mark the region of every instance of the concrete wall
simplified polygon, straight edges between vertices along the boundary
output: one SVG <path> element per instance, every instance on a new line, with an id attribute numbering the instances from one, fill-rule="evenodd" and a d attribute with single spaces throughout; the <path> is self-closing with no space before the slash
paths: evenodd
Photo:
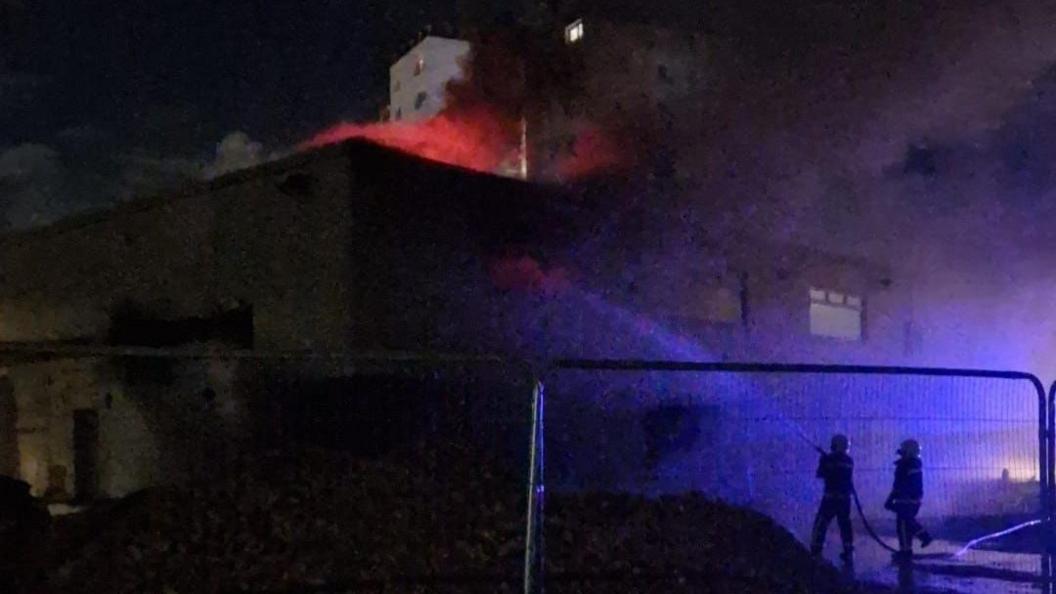
<path id="1" fill-rule="evenodd" d="M 75 340 L 106 341 L 114 309 L 128 302 L 161 320 L 206 316 L 238 304 L 252 306 L 254 346 L 264 349 L 342 348 L 347 334 L 348 300 L 344 257 L 348 234 L 348 159 L 344 152 L 336 149 L 231 176 L 178 196 L 123 205 L 112 212 L 80 216 L 37 231 L 11 236 L 0 242 L 0 341 L 36 343 Z M 225 419 L 240 410 L 231 379 L 209 379 L 221 369 L 215 364 L 176 362 L 164 380 L 148 381 L 130 379 L 126 362 L 72 359 L 48 361 L 9 360 L 9 375 L 18 407 L 18 471 L 39 495 L 48 490 L 73 494 L 73 410 L 90 409 L 99 413 L 99 489 L 103 495 L 121 495 L 165 479 L 185 478 L 195 471 L 195 464 L 211 457 L 202 447 L 223 447 L 205 434 L 229 434 Z M 206 384 L 212 385 L 217 398 L 205 404 L 201 396 Z"/>
<path id="2" fill-rule="evenodd" d="M 0 241 L 0 342 L 31 342 L 106 338 L 113 308 L 129 300 L 161 318 L 204 316 L 237 303 L 251 306 L 256 350 L 411 350 L 503 352 L 524 356 L 618 356 L 839 361 L 888 361 L 901 348 L 900 285 L 884 286 L 884 268 L 802 249 L 756 244 L 733 246 L 723 255 L 706 246 L 683 254 L 679 263 L 721 257 L 715 271 L 706 266 L 671 273 L 661 253 L 632 267 L 623 252 L 582 253 L 582 234 L 594 232 L 593 213 L 567 214 L 563 196 L 553 190 L 421 162 L 353 142 L 228 177 L 176 197 L 125 205 L 110 213 L 86 216 Z M 233 457 L 256 423 L 253 411 L 267 408 L 254 381 L 273 371 L 267 364 L 233 365 L 208 362 L 94 359 L 7 361 L 17 406 L 20 472 L 40 494 L 49 487 L 49 468 L 66 467 L 66 476 L 52 486 L 72 493 L 74 478 L 72 436 L 73 410 L 90 408 L 100 415 L 99 488 L 104 495 L 117 496 L 151 484 L 200 476 Z M 498 289 L 489 275 L 488 262 L 510 246 L 520 246 L 573 271 L 575 284 L 555 295 Z M 807 316 L 812 285 L 861 294 L 867 302 L 866 341 L 853 344 L 809 337 Z M 664 325 L 689 311 L 704 312 L 697 328 L 670 327 L 704 349 L 675 353 L 661 332 L 639 326 L 640 316 Z M 740 319 L 708 320 L 743 291 L 748 297 Z M 283 374 L 342 375 L 344 367 L 301 369 L 295 364 Z M 628 298 L 621 274 L 630 270 L 639 278 L 640 298 Z M 561 227 L 576 216 L 584 219 L 578 232 Z"/>
<path id="3" fill-rule="evenodd" d="M 67 360 L 14 365 L 9 368 L 9 376 L 19 408 L 18 434 L 21 477 L 32 485 L 34 494 L 43 495 L 50 487 L 73 494 L 73 411 L 79 409 L 98 409 L 101 401 L 101 380 L 97 363 L 91 360 Z"/>
<path id="4" fill-rule="evenodd" d="M 19 405 L 18 441 L 20 458 L 19 473 L 38 496 L 50 493 L 59 498 L 75 496 L 74 410 L 93 409 L 99 417 L 99 440 L 96 448 L 98 493 L 105 497 L 117 497 L 156 484 L 178 482 L 223 468 L 249 430 L 247 395 L 238 390 L 237 371 L 230 363 L 202 361 L 114 360 L 99 358 L 83 358 L 15 365 L 8 371 Z M 202 395 L 210 387 L 213 395 L 209 400 Z"/>
<path id="5" fill-rule="evenodd" d="M 267 348 L 304 348 L 302 334 L 333 344 L 342 332 L 332 325 L 343 320 L 343 310 L 332 305 L 343 298 L 342 276 L 330 274 L 342 267 L 341 233 L 347 233 L 347 162 L 338 150 L 315 155 L 311 160 L 288 159 L 277 166 L 258 169 L 249 175 L 235 174 L 177 197 L 132 203 L 109 212 L 76 217 L 47 228 L 10 237 L 0 242 L 0 307 L 6 313 L 0 321 L 0 342 L 48 341 L 105 336 L 114 307 L 129 301 L 160 317 L 175 319 L 209 314 L 238 301 L 254 306 L 254 334 Z M 305 184 L 304 193 L 293 188 Z"/>
<path id="6" fill-rule="evenodd" d="M 467 41 L 430 36 L 424 39 L 390 67 L 390 98 L 389 117 L 393 120 L 412 122 L 428 119 L 442 110 L 446 101 L 445 89 L 449 82 L 464 76 L 463 63 L 468 59 L 471 47 Z"/>
<path id="7" fill-rule="evenodd" d="M 746 272 L 746 292 L 748 297 L 747 330 L 749 348 L 740 355 L 759 360 L 806 361 L 817 363 L 906 364 L 913 355 L 913 345 L 907 342 L 906 329 L 913 319 L 911 287 L 885 266 L 862 260 L 829 254 L 801 246 L 760 244 L 753 249 L 747 247 L 731 258 L 736 269 Z M 864 301 L 862 340 L 845 340 L 813 335 L 810 329 L 810 292 L 812 288 L 831 290 L 858 296 Z"/>

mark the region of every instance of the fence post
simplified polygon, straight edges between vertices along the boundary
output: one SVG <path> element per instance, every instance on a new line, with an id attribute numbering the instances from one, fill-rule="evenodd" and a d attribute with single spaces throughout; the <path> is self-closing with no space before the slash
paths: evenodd
<path id="1" fill-rule="evenodd" d="M 545 398 L 544 387 L 541 381 L 536 380 L 533 391 L 529 467 L 525 558 L 524 573 L 524 594 L 541 594 L 543 590 L 544 555 L 541 535 L 544 507 L 544 410 Z"/>
<path id="2" fill-rule="evenodd" d="M 1044 508 L 1046 524 L 1046 553 L 1056 552 L 1056 531 L 1054 521 L 1056 517 L 1056 468 L 1053 463 L 1056 459 L 1056 381 L 1050 388 L 1048 395 L 1046 422 L 1044 426 L 1044 452 L 1041 457 L 1043 465 L 1042 474 L 1043 480 L 1046 490 L 1044 497 Z"/>

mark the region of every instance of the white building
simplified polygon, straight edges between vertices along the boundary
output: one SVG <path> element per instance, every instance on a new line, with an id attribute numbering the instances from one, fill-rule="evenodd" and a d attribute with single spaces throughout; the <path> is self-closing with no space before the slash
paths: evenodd
<path id="1" fill-rule="evenodd" d="M 444 108 L 446 84 L 462 77 L 464 64 L 469 57 L 471 47 L 468 41 L 432 36 L 427 36 L 390 67 L 390 93 L 389 118 L 393 121 L 420 121 L 436 115 Z"/>

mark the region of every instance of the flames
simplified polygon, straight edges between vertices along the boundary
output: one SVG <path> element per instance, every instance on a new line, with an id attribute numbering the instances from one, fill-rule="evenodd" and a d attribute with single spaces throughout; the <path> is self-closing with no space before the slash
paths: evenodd
<path id="1" fill-rule="evenodd" d="M 395 121 L 369 124 L 339 123 L 317 134 L 301 145 L 301 149 L 311 149 L 352 139 L 363 139 L 422 158 L 479 172 L 520 174 L 521 153 L 520 122 L 512 122 L 496 109 L 486 106 L 476 106 L 471 109 L 446 110 L 429 119 L 417 122 Z M 561 182 L 580 180 L 611 171 L 626 165 L 613 135 L 599 126 L 585 125 L 580 127 L 565 151 L 557 153 L 547 168 L 547 180 Z"/>
<path id="2" fill-rule="evenodd" d="M 391 122 L 367 124 L 340 123 L 321 132 L 302 144 L 302 148 L 309 149 L 357 138 L 367 140 L 426 159 L 481 172 L 493 173 L 519 159 L 519 145 L 511 139 L 517 136 L 511 133 L 510 126 L 496 110 L 485 106 L 477 106 L 471 109 L 447 110 L 429 119 L 418 122 Z"/>
<path id="3" fill-rule="evenodd" d="M 528 177 L 539 181 L 558 182 L 574 181 L 629 166 L 627 142 L 620 142 L 618 117 L 594 122 L 588 117 L 553 117 L 553 89 L 548 86 L 549 74 L 538 80 L 528 76 L 528 72 L 547 73 L 550 56 L 516 31 L 495 30 L 474 42 L 472 51 L 461 66 L 462 76 L 449 81 L 444 88 L 444 109 L 437 115 L 422 121 L 394 121 L 367 124 L 339 123 L 319 133 L 300 145 L 300 149 L 310 149 L 351 139 L 362 139 L 423 158 L 480 172 L 524 176 L 521 164 L 528 162 Z"/>

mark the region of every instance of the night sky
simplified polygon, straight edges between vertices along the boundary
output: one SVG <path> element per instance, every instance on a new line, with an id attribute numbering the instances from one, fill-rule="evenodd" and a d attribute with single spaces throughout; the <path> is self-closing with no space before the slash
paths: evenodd
<path id="1" fill-rule="evenodd" d="M 25 224 L 35 208 L 45 213 L 107 202 L 115 195 L 123 197 L 165 187 L 214 155 L 216 143 L 232 132 L 243 131 L 265 151 L 287 146 L 339 119 L 374 119 L 386 97 L 387 65 L 423 25 L 451 18 L 453 10 L 427 0 L 387 4 L 322 0 L 134 2 L 26 2 L 0 0 L 0 7 L 8 7 L 7 20 L 0 16 L 0 34 L 6 33 L 0 57 L 0 190 L 14 224 Z"/>
<path id="2" fill-rule="evenodd" d="M 266 141 L 278 141 L 314 130 L 340 117 L 367 118 L 378 113 L 390 56 L 422 26 L 443 12 L 424 2 L 396 3 L 383 7 L 376 3 L 289 0 L 208 2 L 200 0 L 144 3 L 121 0 L 105 3 L 46 2 L 26 9 L 20 43 L 15 50 L 12 68 L 36 79 L 22 97 L 6 97 L 1 129 L 5 142 L 34 141 L 85 125 L 145 143 L 141 127 L 161 127 L 169 138 L 167 148 L 188 148 L 232 129 L 242 129 Z"/>
<path id="3" fill-rule="evenodd" d="M 0 0 L 0 6 L 24 6 L 8 14 L 0 64 L 0 192 L 8 218 L 17 225 L 44 221 L 60 213 L 168 187 L 215 161 L 216 144 L 236 131 L 246 134 L 229 140 L 234 153 L 266 154 L 281 150 L 338 120 L 374 120 L 385 98 L 387 65 L 423 25 L 457 21 L 455 3 L 432 0 L 366 3 L 334 0 L 86 2 Z M 828 196 L 831 185 L 861 194 L 877 193 L 872 185 L 911 180 L 928 178 L 931 193 L 964 181 L 983 164 L 1002 169 L 986 180 L 1027 192 L 1034 199 L 1050 192 L 1049 156 L 1056 153 L 1036 130 L 1053 119 L 1046 85 L 1056 57 L 1053 3 L 1016 0 L 992 8 L 978 3 L 826 1 L 787 3 L 729 1 L 700 6 L 699 25 L 731 59 L 723 67 L 730 112 L 717 118 L 729 131 L 723 146 L 700 146 L 702 164 L 735 143 L 754 160 L 759 180 L 771 176 L 804 196 Z M 909 167 L 904 162 L 915 146 L 927 147 Z M 697 16 L 676 15 L 683 25 L 696 23 Z"/>

